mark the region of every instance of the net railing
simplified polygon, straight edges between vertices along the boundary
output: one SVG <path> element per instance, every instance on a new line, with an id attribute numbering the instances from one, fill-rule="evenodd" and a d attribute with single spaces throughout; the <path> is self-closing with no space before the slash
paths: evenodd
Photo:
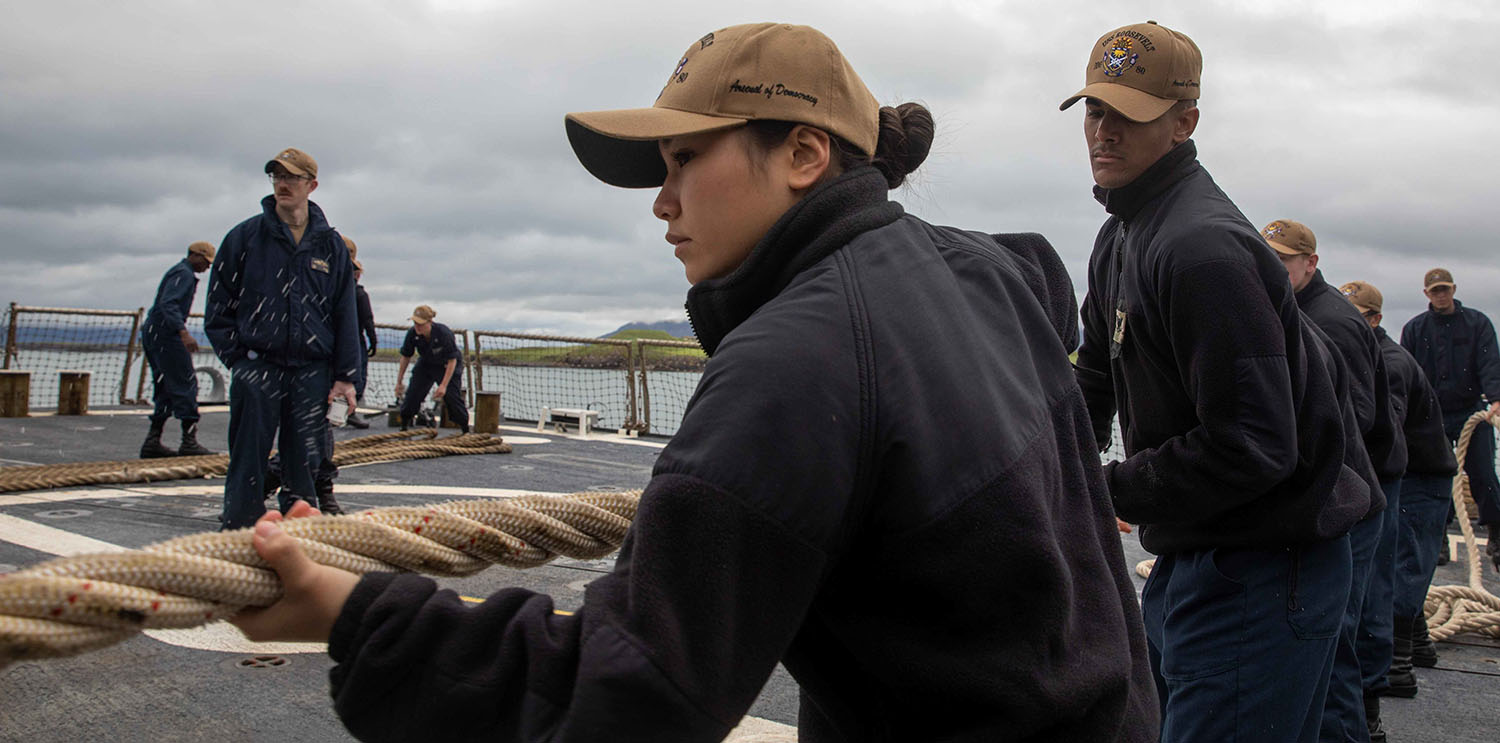
<path id="1" fill-rule="evenodd" d="M 511 420 L 538 421 L 543 408 L 589 410 L 598 413 L 597 427 L 640 431 L 636 397 L 637 391 L 632 360 L 632 341 L 624 340 L 509 333 L 496 331 L 475 331 L 471 364 L 477 390 L 501 392 L 501 416 Z"/>
<path id="2" fill-rule="evenodd" d="M 5 338 L 3 369 L 31 371 L 28 406 L 34 409 L 57 408 L 59 396 L 59 371 L 89 371 L 89 406 L 121 405 L 127 396 L 127 378 L 133 359 L 140 357 L 139 330 L 144 310 L 104 310 L 23 306 L 10 302 L 3 319 Z"/>
<path id="3" fill-rule="evenodd" d="M 640 339 L 635 342 L 634 350 L 639 417 L 638 424 L 640 432 L 670 436 L 676 433 L 703 372 L 707 359 L 700 346 L 695 341 L 671 341 L 651 339 Z"/>
<path id="4" fill-rule="evenodd" d="M 199 351 L 190 354 L 198 383 L 198 402 L 211 404 L 226 403 L 228 399 L 229 372 L 213 351 L 204 331 L 204 319 L 202 313 L 192 313 L 185 320 L 185 327 L 198 343 Z M 154 393 L 155 381 L 144 354 L 140 349 L 139 337 L 133 364 L 125 387 L 134 393 L 121 399 L 122 404 L 151 405 Z"/>

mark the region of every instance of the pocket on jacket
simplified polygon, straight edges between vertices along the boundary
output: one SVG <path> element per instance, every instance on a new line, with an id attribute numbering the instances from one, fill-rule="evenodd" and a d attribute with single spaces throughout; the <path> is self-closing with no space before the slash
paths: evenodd
<path id="1" fill-rule="evenodd" d="M 239 303 L 237 324 L 240 335 L 240 342 L 248 348 L 265 350 L 275 348 L 275 340 L 278 334 L 284 333 L 285 318 L 278 318 L 278 303 L 254 290 L 244 289 Z"/>

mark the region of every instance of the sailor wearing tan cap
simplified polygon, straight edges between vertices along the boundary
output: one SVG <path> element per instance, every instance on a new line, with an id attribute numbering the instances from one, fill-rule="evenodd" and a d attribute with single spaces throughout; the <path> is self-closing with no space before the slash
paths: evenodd
<path id="1" fill-rule="evenodd" d="M 1415 358 L 1381 328 L 1384 295 L 1369 282 L 1357 281 L 1344 284 L 1340 290 L 1367 321 L 1378 338 L 1390 380 L 1392 407 L 1408 456 L 1398 502 L 1400 526 L 1393 554 L 1394 582 L 1392 598 L 1393 634 L 1392 660 L 1385 684 L 1375 686 L 1375 692 L 1386 696 L 1413 697 L 1419 692 L 1412 665 L 1434 666 L 1437 652 L 1428 634 L 1424 611 L 1425 597 L 1435 569 L 1440 549 L 1446 549 L 1444 534 L 1452 479 L 1457 470 L 1454 453 L 1445 433 L 1436 394 Z M 1373 595 L 1377 589 L 1373 584 L 1368 594 Z"/>
<path id="2" fill-rule="evenodd" d="M 592 582 L 577 613 L 559 617 L 546 596 L 513 588 L 472 609 L 417 575 L 356 577 L 311 564 L 265 524 L 256 542 L 273 566 L 309 578 L 274 608 L 236 620 L 255 638 L 302 630 L 272 620 L 280 612 L 312 612 L 339 665 L 331 673 L 337 710 L 356 736 L 385 739 L 546 739 L 560 741 L 718 741 L 738 722 L 780 660 L 801 685 L 800 741 L 1153 741 L 1157 733 L 1157 709 L 1138 612 L 1079 392 L 1068 374 L 1067 347 L 1076 337 L 1076 311 L 1061 261 L 1039 236 L 1004 238 L 934 226 L 907 214 L 888 194 L 924 160 L 933 137 L 933 118 L 918 104 L 882 109 L 831 40 L 806 26 L 758 24 L 725 28 L 697 37 L 665 67 L 670 79 L 640 84 L 655 108 L 568 115 L 567 134 L 583 166 L 607 184 L 657 189 L 653 210 L 690 283 L 686 304 L 709 363 L 676 435 L 661 453 L 615 568 Z"/>
<path id="3" fill-rule="evenodd" d="M 1322 342 L 1301 317 L 1284 269 L 1257 232 L 1198 162 L 1192 137 L 1199 119 L 1201 54 L 1191 38 L 1150 21 L 1109 31 L 1088 50 L 1085 87 L 1062 103 L 1062 109 L 1084 100 L 1083 128 L 1098 199 L 1110 215 L 1095 240 L 1082 316 L 1086 333 L 1075 364 L 1101 450 L 1109 442 L 1111 418 L 1118 412 L 1128 458 L 1105 466 L 1111 496 L 1122 519 L 1139 524 L 1142 546 L 1159 556 L 1141 597 L 1164 714 L 1162 741 L 1316 741 L 1341 617 L 1347 604 L 1351 573 L 1347 530 L 1369 510 L 1369 486 L 1346 464 L 1344 414 Z"/>
<path id="4" fill-rule="evenodd" d="M 1484 313 L 1464 305 L 1456 299 L 1456 285 L 1453 274 L 1445 268 L 1433 268 L 1424 275 L 1423 292 L 1429 302 L 1428 310 L 1409 320 L 1402 329 L 1400 343 L 1416 358 L 1436 390 L 1443 413 L 1444 425 L 1450 440 L 1456 441 L 1464 423 L 1474 412 L 1487 408 L 1492 416 L 1500 412 L 1500 353 L 1493 324 Z M 1488 531 L 1487 553 L 1500 571 L 1500 483 L 1494 466 L 1495 438 L 1486 428 L 1483 435 L 1472 436 L 1463 465 L 1479 512 L 1479 521 Z"/>
<path id="5" fill-rule="evenodd" d="M 197 275 L 210 268 L 216 250 L 211 243 L 199 241 L 189 246 L 185 257 L 166 272 L 159 285 L 155 300 L 147 314 L 141 331 L 142 347 L 152 373 L 154 410 L 150 416 L 148 435 L 140 449 L 140 458 L 205 455 L 214 453 L 197 442 L 196 431 L 200 417 L 197 406 L 198 385 L 191 354 L 198 351 L 198 344 L 185 325 L 196 291 Z M 181 423 L 182 435 L 179 447 L 175 450 L 162 444 L 161 440 L 166 420 L 174 415 Z"/>
<path id="6" fill-rule="evenodd" d="M 1285 266 L 1300 308 L 1327 337 L 1343 362 L 1358 435 L 1351 438 L 1351 451 L 1363 446 L 1373 470 L 1361 467 L 1361 474 L 1373 474 L 1370 509 L 1350 531 L 1353 577 L 1322 722 L 1322 740 L 1331 741 L 1359 740 L 1363 729 L 1375 740 L 1383 740 L 1378 699 L 1392 658 L 1391 607 L 1401 479 L 1406 467 L 1407 452 L 1392 412 L 1388 374 L 1378 340 L 1365 319 L 1346 297 L 1323 278 L 1315 233 L 1303 223 L 1280 218 L 1265 225 L 1260 232 Z"/>
<path id="7" fill-rule="evenodd" d="M 318 164 L 308 153 L 287 147 L 264 164 L 274 190 L 261 201 L 262 212 L 231 229 L 222 242 L 209 281 L 204 327 L 218 357 L 231 369 L 229 455 L 222 523 L 225 530 L 250 526 L 265 512 L 263 500 L 268 456 L 279 431 L 283 486 L 279 504 L 285 512 L 299 499 L 317 503 L 314 471 L 328 458 L 325 416 L 331 399 L 343 397 L 352 409 L 359 368 L 353 270 L 348 248 L 309 195 L 318 187 Z"/>
<path id="8" fill-rule="evenodd" d="M 409 319 L 413 325 L 408 330 L 402 344 L 395 393 L 401 405 L 401 429 L 406 430 L 411 424 L 428 392 L 436 384 L 432 399 L 442 400 L 450 420 L 459 424 L 462 432 L 469 433 L 469 417 L 460 377 L 455 377 L 455 372 L 463 354 L 451 329 L 446 324 L 434 322 L 436 312 L 428 305 L 418 305 Z M 409 389 L 404 383 L 407 368 L 415 354 L 417 358 Z"/>

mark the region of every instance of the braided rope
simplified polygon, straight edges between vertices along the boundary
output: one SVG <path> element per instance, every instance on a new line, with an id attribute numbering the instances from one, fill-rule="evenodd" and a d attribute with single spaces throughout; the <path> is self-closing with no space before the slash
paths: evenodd
<path id="1" fill-rule="evenodd" d="M 0 467 L 0 493 L 97 484 L 135 483 L 222 476 L 228 471 L 228 454 L 97 462 L 7 467 Z M 438 439 L 436 429 L 426 428 L 370 435 L 336 443 L 332 462 L 336 465 L 407 460 L 466 454 L 509 453 L 511 448 L 499 438 L 484 434 L 470 433 Z"/>
<path id="2" fill-rule="evenodd" d="M 1464 537 L 1468 574 L 1468 586 L 1449 585 L 1429 587 L 1424 607 L 1430 636 L 1435 641 L 1441 641 L 1463 632 L 1472 632 L 1494 638 L 1500 638 L 1500 598 L 1485 589 L 1482 582 L 1483 565 L 1469 519 L 1470 483 L 1464 468 L 1467 450 L 1475 428 L 1481 421 L 1500 428 L 1500 422 L 1490 416 L 1486 409 L 1469 416 L 1461 430 L 1456 449 L 1458 472 L 1453 481 L 1452 496 L 1457 520 Z"/>
<path id="3" fill-rule="evenodd" d="M 280 579 L 251 546 L 252 529 L 191 535 L 149 545 L 137 551 L 80 555 L 55 559 L 14 573 L 0 575 L 0 668 L 17 660 L 72 656 L 120 642 L 145 629 L 193 627 L 233 616 L 240 608 L 269 606 L 283 594 Z M 377 508 L 346 516 L 316 516 L 282 521 L 281 525 L 315 562 L 359 574 L 375 571 L 416 571 L 443 576 L 469 576 L 495 564 L 522 569 L 544 564 L 559 556 L 596 560 L 618 549 L 635 514 L 640 491 L 626 493 L 586 492 L 562 496 L 533 495 L 498 501 L 454 501 L 431 506 Z"/>
<path id="4" fill-rule="evenodd" d="M 1500 598 L 1485 589 L 1482 582 L 1483 566 L 1468 515 L 1468 506 L 1473 503 L 1468 476 L 1464 470 L 1465 457 L 1475 427 L 1482 421 L 1500 428 L 1500 421 L 1490 417 L 1487 411 L 1477 411 L 1465 423 L 1455 448 L 1459 471 L 1453 482 L 1452 497 L 1456 512 L 1456 519 L 1463 533 L 1468 567 L 1468 585 L 1433 586 L 1429 588 L 1424 606 L 1430 636 L 1435 641 L 1441 641 L 1460 633 L 1471 632 L 1500 639 Z M 1155 558 L 1139 561 L 1134 570 L 1143 578 L 1148 578 L 1155 563 Z"/>

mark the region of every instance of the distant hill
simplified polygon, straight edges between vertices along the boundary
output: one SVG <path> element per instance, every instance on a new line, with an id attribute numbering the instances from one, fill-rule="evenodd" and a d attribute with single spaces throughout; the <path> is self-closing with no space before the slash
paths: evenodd
<path id="1" fill-rule="evenodd" d="M 691 325 L 685 321 L 662 321 L 650 323 L 634 322 L 625 325 L 612 332 L 599 337 L 614 337 L 618 334 L 627 331 L 661 331 L 675 338 L 689 338 L 694 335 Z"/>

